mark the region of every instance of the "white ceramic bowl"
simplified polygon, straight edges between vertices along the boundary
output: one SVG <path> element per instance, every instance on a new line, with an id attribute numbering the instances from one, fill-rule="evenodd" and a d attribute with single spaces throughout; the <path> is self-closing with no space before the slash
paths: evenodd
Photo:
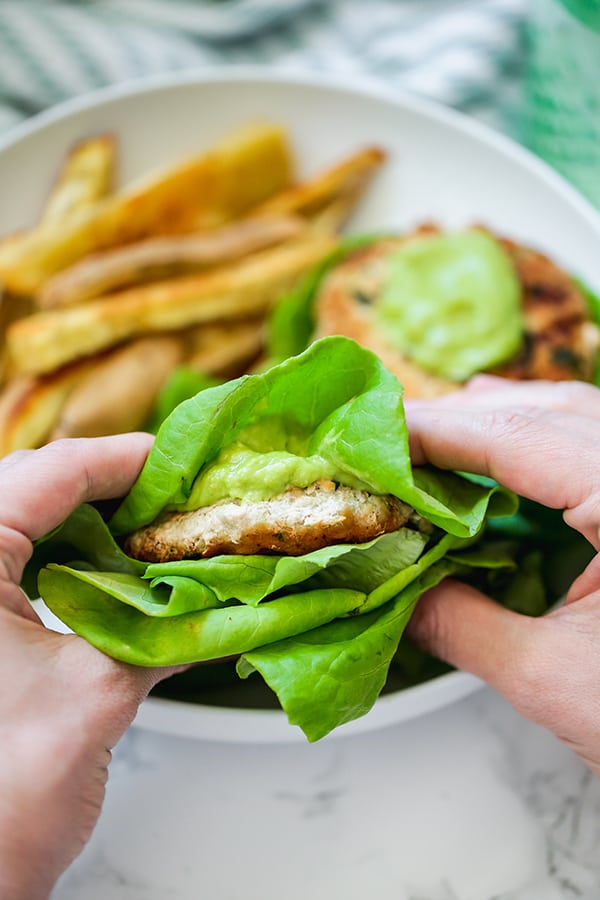
<path id="1" fill-rule="evenodd" d="M 309 174 L 365 144 L 379 144 L 389 152 L 389 159 L 350 225 L 352 232 L 390 227 L 402 229 L 428 219 L 450 226 L 479 222 L 547 252 L 596 289 L 600 289 L 600 216 L 552 170 L 509 140 L 456 113 L 415 98 L 329 78 L 286 75 L 236 68 L 119 86 L 68 102 L 12 131 L 0 144 L 0 234 L 33 222 L 66 147 L 76 139 L 105 129 L 117 133 L 122 150 L 121 177 L 124 182 L 157 165 L 167 163 L 209 144 L 228 129 L 251 119 L 271 118 L 285 125 L 290 133 L 300 170 Z M 142 706 L 135 723 L 141 727 L 205 739 L 257 742 L 304 740 L 299 729 L 290 727 L 282 711 L 191 704 L 151 697 Z M 475 690 L 481 682 L 465 673 L 453 672 L 418 686 L 382 696 L 368 715 L 337 730 L 334 735 L 354 734 L 405 720 L 451 703 Z"/>

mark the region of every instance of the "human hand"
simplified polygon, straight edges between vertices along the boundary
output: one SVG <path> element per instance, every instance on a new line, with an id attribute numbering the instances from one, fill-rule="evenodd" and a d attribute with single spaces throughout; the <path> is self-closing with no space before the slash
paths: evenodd
<path id="1" fill-rule="evenodd" d="M 406 633 L 422 648 L 461 669 L 479 676 L 500 692 L 524 717 L 550 730 L 577 753 L 597 775 L 600 771 L 600 555 L 596 555 L 570 588 L 563 605 L 540 618 L 530 618 L 507 610 L 470 587 L 450 579 L 421 597 Z M 482 375 L 461 391 L 435 401 L 406 403 L 413 461 L 491 476 L 507 488 L 546 506 L 563 510 L 565 522 L 585 536 L 597 552 L 600 548 L 600 389 L 580 383 L 517 383 Z"/>
<path id="2" fill-rule="evenodd" d="M 58 441 L 36 451 L 20 451 L 0 460 L 0 722 L 0 739 L 4 754 L 0 771 L 0 896 L 14 900 L 39 900 L 47 898 L 58 877 L 80 852 L 90 836 L 102 806 L 111 750 L 135 717 L 138 706 L 156 682 L 175 671 L 171 669 L 140 669 L 112 660 L 75 635 L 62 635 L 44 628 L 19 586 L 24 567 L 32 552 L 32 542 L 57 526 L 82 502 L 123 496 L 136 477 L 152 444 L 150 435 L 137 434 L 95 439 Z"/>

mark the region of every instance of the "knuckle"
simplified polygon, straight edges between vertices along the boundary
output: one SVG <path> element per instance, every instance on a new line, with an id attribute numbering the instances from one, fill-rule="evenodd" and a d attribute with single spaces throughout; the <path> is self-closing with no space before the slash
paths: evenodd
<path id="1" fill-rule="evenodd" d="M 46 444 L 33 452 L 36 454 L 36 461 L 40 464 L 51 468 L 58 467 L 62 467 L 72 458 L 73 452 L 73 439 L 57 439 Z"/>
<path id="2" fill-rule="evenodd" d="M 525 404 L 521 403 L 510 407 L 503 407 L 486 411 L 483 415 L 483 427 L 486 433 L 494 439 L 508 442 L 512 440 L 526 445 L 533 441 L 538 448 L 543 433 L 549 435 L 557 430 L 556 408 L 551 408 L 534 404 Z"/>
<path id="3" fill-rule="evenodd" d="M 540 410 L 533 406 L 521 406 L 511 408 L 502 408 L 490 411 L 484 414 L 484 423 L 487 431 L 496 436 L 514 438 L 527 432 L 535 419 L 539 417 Z"/>
<path id="4" fill-rule="evenodd" d="M 22 532 L 3 523 L 0 523 L 0 581 L 18 583 L 21 577 L 22 571 L 31 553 L 31 543 Z"/>
<path id="5" fill-rule="evenodd" d="M 20 449 L 12 452 L 0 459 L 0 470 L 3 468 L 7 468 L 26 459 L 33 451 L 29 449 Z"/>
<path id="6" fill-rule="evenodd" d="M 44 461 L 50 468 L 69 473 L 74 483 L 81 483 L 81 495 L 84 499 L 93 497 L 94 485 L 93 477 L 86 463 L 86 455 L 85 451 L 86 439 L 76 438 L 59 438 L 45 445 L 35 452 L 43 455 Z"/>
<path id="7" fill-rule="evenodd" d="M 595 385 L 580 381 L 573 380 L 553 383 L 553 393 L 555 404 L 555 409 L 571 412 L 581 410 L 586 411 L 598 405 L 598 389 Z"/>
<path id="8" fill-rule="evenodd" d="M 69 438 L 60 438 L 49 442 L 40 448 L 38 452 L 50 457 L 58 456 L 62 457 L 66 454 L 70 454 L 78 443 L 80 443 L 79 439 Z"/>

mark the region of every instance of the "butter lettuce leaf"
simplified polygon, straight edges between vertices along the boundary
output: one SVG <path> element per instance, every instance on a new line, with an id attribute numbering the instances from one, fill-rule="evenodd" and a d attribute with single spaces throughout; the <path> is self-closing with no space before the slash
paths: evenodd
<path id="1" fill-rule="evenodd" d="M 232 556 L 222 555 L 208 559 L 179 561 L 149 565 L 145 576 L 153 579 L 153 584 L 158 584 L 174 574 L 183 575 L 209 586 L 220 601 L 234 600 L 251 605 L 256 605 L 274 593 L 302 583 L 307 587 L 347 587 L 367 592 L 413 562 L 420 556 L 427 541 L 426 536 L 407 528 L 377 538 L 365 544 L 340 544 L 327 547 L 296 557 L 258 555 L 254 556 Z"/>
<path id="2" fill-rule="evenodd" d="M 146 615 L 132 605 L 117 598 L 114 583 L 109 594 L 103 573 L 94 573 L 52 565 L 41 571 L 39 578 L 40 593 L 48 606 L 70 628 L 98 648 L 114 658 L 139 666 L 164 666 L 222 659 L 311 629 L 339 617 L 357 613 L 365 602 L 365 595 L 358 591 L 346 590 L 313 591 L 285 595 L 259 607 L 242 604 L 184 613 L 164 618 Z"/>
<path id="3" fill-rule="evenodd" d="M 387 602 L 371 612 L 355 617 L 336 621 L 313 630 L 243 654 L 237 665 L 238 674 L 244 679 L 257 671 L 276 694 L 291 724 L 300 726 L 310 742 L 318 740 L 339 726 L 366 714 L 373 706 L 385 685 L 389 668 L 403 633 L 420 596 L 447 576 L 465 574 L 470 567 L 511 565 L 510 557 L 490 558 L 480 550 L 471 556 L 467 551 L 455 559 L 450 555 L 422 569 L 421 574 Z"/>

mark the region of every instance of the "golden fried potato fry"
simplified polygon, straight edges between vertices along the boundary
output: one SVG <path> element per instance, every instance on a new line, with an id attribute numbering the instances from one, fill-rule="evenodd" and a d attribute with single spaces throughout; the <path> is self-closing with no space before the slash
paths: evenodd
<path id="1" fill-rule="evenodd" d="M 42 223 L 18 239 L 0 244 L 0 281 L 14 294 L 34 294 L 49 277 L 90 253 L 160 234 L 179 234 L 216 227 L 239 217 L 290 183 L 293 165 L 285 132 L 278 126 L 269 123 L 246 126 L 199 155 L 163 170 L 134 184 L 127 190 L 108 197 L 74 213 L 65 221 Z"/>
<path id="2" fill-rule="evenodd" d="M 297 237 L 307 230 L 306 222 L 298 217 L 265 217 L 258 219 L 243 219 L 208 232 L 172 237 L 152 238 L 88 256 L 79 262 L 53 276 L 41 288 L 36 298 L 39 308 L 49 309 L 71 305 L 129 286 L 213 267 Z"/>
<path id="3" fill-rule="evenodd" d="M 308 223 L 312 232 L 316 234 L 336 234 L 340 232 L 353 212 L 363 191 L 363 186 L 357 185 L 346 190 L 334 198 L 326 205 L 308 219 Z"/>
<path id="4" fill-rule="evenodd" d="M 346 197 L 348 205 L 347 214 L 367 186 L 371 178 L 387 158 L 385 152 L 377 147 L 367 147 L 353 154 L 346 159 L 312 178 L 303 181 L 279 192 L 264 202 L 254 211 L 252 215 L 301 215 L 310 219 L 316 216 L 339 198 Z"/>
<path id="5" fill-rule="evenodd" d="M 84 360 L 44 377 L 21 376 L 8 381 L 0 395 L 0 457 L 19 449 L 30 449 L 38 447 L 46 442 L 51 431 L 69 394 L 94 363 Z"/>
<path id="6" fill-rule="evenodd" d="M 39 222 L 56 226 L 70 215 L 93 204 L 108 193 L 111 188 L 114 175 L 116 148 L 116 141 L 113 135 L 100 135 L 93 138 L 85 139 L 74 145 L 68 153 L 61 167 L 57 178 L 46 201 Z M 30 240 L 31 232 L 25 228 L 21 230 L 4 236 L 0 240 L 0 259 L 18 258 Z M 7 302 L 18 301 L 27 295 L 6 296 L 5 287 L 0 273 L 0 296 Z"/>
<path id="7" fill-rule="evenodd" d="M 47 373 L 75 359 L 93 354 L 130 338 L 148 333 L 177 330 L 194 324 L 244 318 L 265 314 L 285 292 L 291 288 L 300 276 L 325 259 L 338 245 L 336 237 L 313 235 L 255 254 L 234 264 L 205 273 L 149 284 L 68 308 L 36 313 L 11 325 L 6 333 L 9 357 L 15 371 L 22 373 Z"/>
<path id="8" fill-rule="evenodd" d="M 50 436 L 50 440 L 68 437 L 91 437 L 128 432 L 142 428 L 147 419 L 158 394 L 168 375 L 183 358 L 184 340 L 182 336 L 163 335 L 136 340 L 100 357 L 90 366 L 85 375 L 74 388 L 64 403 Z"/>
<path id="9" fill-rule="evenodd" d="M 250 364 L 254 362 L 263 349 L 265 324 L 263 318 L 234 322 L 218 322 L 194 327 L 188 334 L 188 341 L 191 345 L 186 360 L 187 365 L 209 375 L 224 377 L 234 377 L 244 372 Z"/>
<path id="10" fill-rule="evenodd" d="M 116 138 L 109 133 L 78 141 L 69 151 L 61 167 L 56 181 L 52 188 L 41 215 L 40 223 L 60 222 L 76 211 L 85 207 L 105 196 L 112 188 L 115 170 L 116 152 Z"/>

